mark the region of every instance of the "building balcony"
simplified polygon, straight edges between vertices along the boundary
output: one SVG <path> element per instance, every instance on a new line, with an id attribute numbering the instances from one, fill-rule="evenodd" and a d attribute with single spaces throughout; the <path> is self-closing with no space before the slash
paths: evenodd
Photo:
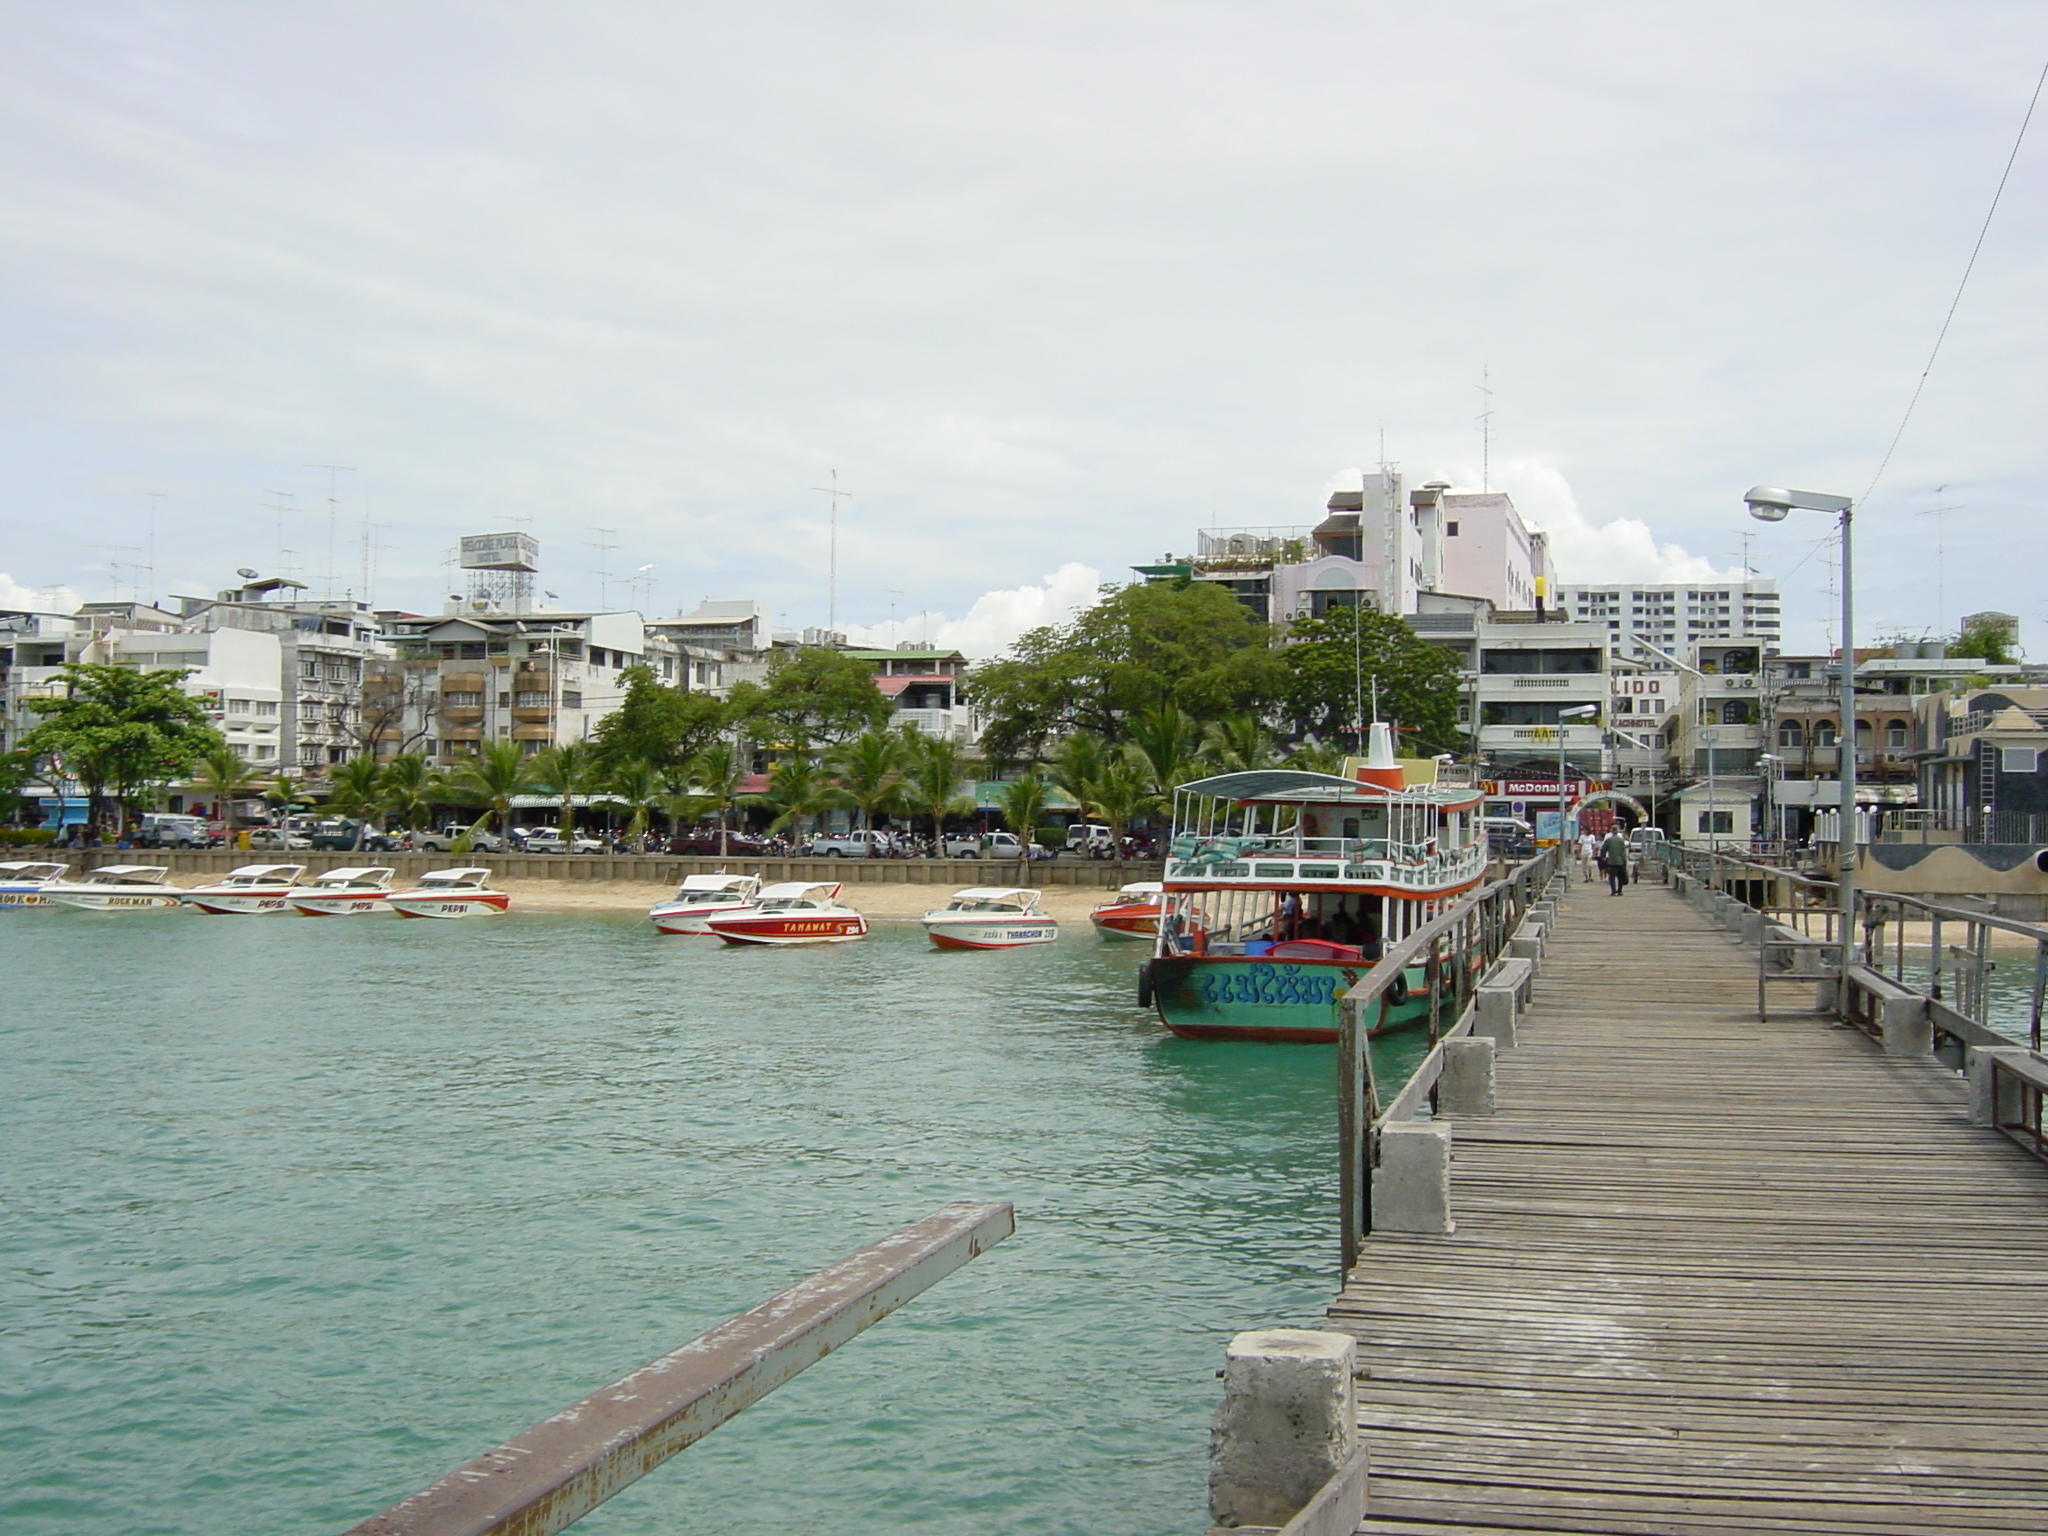
<path id="1" fill-rule="evenodd" d="M 510 712 L 514 721 L 524 724 L 539 724 L 544 725 L 552 719 L 553 711 L 549 705 L 519 705 L 513 707 Z"/>
<path id="2" fill-rule="evenodd" d="M 486 673 L 479 671 L 450 671 L 441 674 L 441 685 L 444 691 L 455 692 L 483 692 L 486 686 Z"/>
<path id="3" fill-rule="evenodd" d="M 481 705 L 444 705 L 440 711 L 442 720 L 448 724 L 459 725 L 471 725 L 480 723 L 485 715 Z"/>
<path id="4" fill-rule="evenodd" d="M 444 726 L 439 733 L 443 740 L 452 741 L 481 741 L 483 734 L 482 728 L 478 726 Z"/>
<path id="5" fill-rule="evenodd" d="M 545 724 L 515 724 L 511 729 L 511 739 L 518 741 L 551 741 L 553 733 L 551 727 Z"/>

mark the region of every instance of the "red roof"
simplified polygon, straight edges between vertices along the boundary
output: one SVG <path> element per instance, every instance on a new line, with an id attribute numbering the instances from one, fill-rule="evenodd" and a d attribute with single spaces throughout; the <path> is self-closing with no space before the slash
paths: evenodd
<path id="1" fill-rule="evenodd" d="M 955 684 L 959 679 L 945 674 L 923 674 L 919 675 L 877 676 L 875 680 L 876 686 L 884 696 L 893 698 L 898 696 L 912 685 Z"/>

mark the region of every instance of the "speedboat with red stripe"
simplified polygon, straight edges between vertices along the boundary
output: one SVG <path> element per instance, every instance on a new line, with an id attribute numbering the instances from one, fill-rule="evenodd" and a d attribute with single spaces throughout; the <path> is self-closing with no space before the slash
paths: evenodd
<path id="1" fill-rule="evenodd" d="M 763 883 L 758 875 L 719 873 L 686 875 L 674 896 L 650 909 L 649 918 L 662 933 L 709 936 L 708 918 L 730 914 L 757 905 Z"/>
<path id="2" fill-rule="evenodd" d="M 378 914 L 390 911 L 393 869 L 384 867 L 335 868 L 316 876 L 312 884 L 295 890 L 289 899 L 293 908 L 303 915 L 316 917 Z"/>
<path id="3" fill-rule="evenodd" d="M 408 918 L 452 919 L 503 915 L 509 907 L 510 895 L 490 889 L 491 870 L 484 868 L 456 868 L 425 873 L 414 889 L 393 893 L 387 898 L 390 908 Z"/>
<path id="4" fill-rule="evenodd" d="M 1150 940 L 1157 935 L 1159 918 L 1164 910 L 1163 883 L 1150 881 L 1127 884 L 1114 897 L 1095 908 L 1090 915 L 1090 920 L 1100 938 L 1110 940 Z"/>
<path id="5" fill-rule="evenodd" d="M 238 867 L 217 883 L 191 888 L 183 896 L 186 904 L 213 915 L 271 915 L 291 911 L 290 900 L 305 873 L 305 866 L 293 864 L 260 864 Z"/>
<path id="6" fill-rule="evenodd" d="M 727 943 L 778 946 L 847 942 L 868 937 L 869 927 L 863 914 L 841 903 L 841 883 L 787 882 L 764 887 L 755 906 L 706 918 L 705 925 L 709 932 Z"/>
<path id="7" fill-rule="evenodd" d="M 1058 937 L 1058 922 L 1041 908 L 1039 890 L 1016 888 L 969 888 L 958 891 L 947 907 L 926 913 L 921 920 L 933 944 L 942 949 L 975 950 L 1001 949 L 1049 943 Z"/>

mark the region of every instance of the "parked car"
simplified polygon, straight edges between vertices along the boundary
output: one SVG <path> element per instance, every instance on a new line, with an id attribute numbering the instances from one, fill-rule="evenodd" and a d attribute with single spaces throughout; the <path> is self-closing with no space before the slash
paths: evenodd
<path id="1" fill-rule="evenodd" d="M 252 850 L 281 851 L 309 851 L 313 846 L 312 839 L 304 834 L 285 827 L 261 827 L 250 830 L 248 834 L 248 847 Z"/>
<path id="2" fill-rule="evenodd" d="M 416 834 L 406 828 L 387 831 L 374 831 L 367 835 L 363 843 L 363 851 L 386 852 L 397 852 L 410 850 L 413 846 L 413 840 Z"/>
<path id="3" fill-rule="evenodd" d="M 892 834 L 877 830 L 868 829 L 816 836 L 811 840 L 804 851 L 812 857 L 889 857 L 896 851 Z"/>
<path id="4" fill-rule="evenodd" d="M 142 816 L 138 841 L 143 847 L 160 848 L 204 848 L 212 846 L 216 840 L 213 825 L 195 816 L 162 813 L 147 813 Z"/>
<path id="5" fill-rule="evenodd" d="M 942 840 L 942 853 L 946 858 L 1018 859 L 1025 856 L 1023 845 L 1014 833 L 1003 831 L 949 835 Z"/>
<path id="6" fill-rule="evenodd" d="M 445 853 L 454 851 L 455 841 L 467 835 L 469 851 L 477 853 L 499 853 L 505 851 L 505 839 L 496 833 L 488 830 L 472 831 L 470 824 L 454 823 L 435 830 L 415 834 L 413 841 L 415 851 Z"/>
<path id="7" fill-rule="evenodd" d="M 310 846 L 314 850 L 346 851 L 355 849 L 362 824 L 359 820 L 344 818 L 329 818 L 316 823 L 309 834 Z"/>
<path id="8" fill-rule="evenodd" d="M 1104 824 L 1077 823 L 1068 825 L 1067 850 L 1097 859 L 1107 859 L 1114 856 L 1116 847 L 1111 828 Z"/>
<path id="9" fill-rule="evenodd" d="M 724 834 L 725 842 L 721 844 L 721 834 L 715 829 L 696 828 L 675 837 L 668 848 L 671 854 L 689 856 L 760 856 L 769 852 L 767 842 L 751 834 L 735 831 Z"/>
<path id="10" fill-rule="evenodd" d="M 560 853 L 595 854 L 604 852 L 605 845 L 602 839 L 578 833 L 566 843 L 557 829 L 528 829 L 519 845 L 523 851 L 531 853 Z"/>

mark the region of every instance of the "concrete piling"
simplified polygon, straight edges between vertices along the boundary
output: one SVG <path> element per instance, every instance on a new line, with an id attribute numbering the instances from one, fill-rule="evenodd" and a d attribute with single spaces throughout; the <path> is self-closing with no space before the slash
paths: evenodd
<path id="1" fill-rule="evenodd" d="M 1316 1330 L 1271 1329 L 1240 1333 L 1227 1345 L 1223 1397 L 1213 1421 L 1209 1473 L 1210 1509 L 1217 1528 L 1277 1528 L 1286 1524 L 1349 1462 L 1357 1449 L 1356 1342 L 1348 1335 Z"/>

